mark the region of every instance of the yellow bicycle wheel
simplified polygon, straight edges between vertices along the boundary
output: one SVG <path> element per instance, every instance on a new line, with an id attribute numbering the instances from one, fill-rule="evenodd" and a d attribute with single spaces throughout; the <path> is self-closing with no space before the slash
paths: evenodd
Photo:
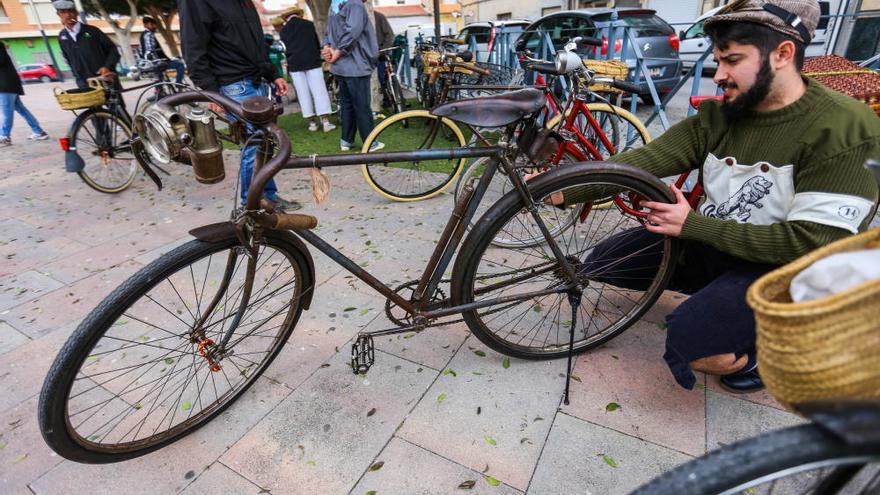
<path id="1" fill-rule="evenodd" d="M 367 183 L 382 196 L 395 201 L 417 201 L 431 198 L 441 193 L 456 180 L 464 166 L 466 159 L 449 159 L 368 164 L 362 165 L 362 173 Z M 377 125 L 364 142 L 362 152 L 367 154 L 375 142 L 384 144 L 383 152 L 459 148 L 466 147 L 467 140 L 461 129 L 451 120 L 434 116 L 425 110 L 412 110 L 393 115 Z"/>

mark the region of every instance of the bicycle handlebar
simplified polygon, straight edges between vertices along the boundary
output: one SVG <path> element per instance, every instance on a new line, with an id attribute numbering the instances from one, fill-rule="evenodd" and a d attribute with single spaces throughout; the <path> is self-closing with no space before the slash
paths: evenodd
<path id="1" fill-rule="evenodd" d="M 610 77 L 599 76 L 592 79 L 590 83 L 598 83 L 607 84 L 617 89 L 630 93 L 636 94 L 640 92 L 640 87 L 634 83 Z"/>

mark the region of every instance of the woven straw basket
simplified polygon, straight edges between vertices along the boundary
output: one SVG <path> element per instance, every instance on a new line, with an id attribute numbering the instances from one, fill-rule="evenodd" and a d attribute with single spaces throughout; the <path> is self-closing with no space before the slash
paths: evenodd
<path id="1" fill-rule="evenodd" d="M 626 80 L 628 72 L 628 68 L 625 62 L 618 60 L 607 60 L 585 59 L 583 61 L 586 68 L 593 72 L 595 76 L 606 77 L 611 77 L 622 80 Z M 591 84 L 589 89 L 595 92 L 601 92 L 622 93 L 624 92 L 605 84 Z"/>
<path id="2" fill-rule="evenodd" d="M 55 97 L 62 109 L 67 110 L 74 110 L 93 107 L 104 104 L 105 100 L 105 92 L 99 83 L 93 80 L 89 80 L 90 88 L 76 88 L 68 90 L 64 90 L 58 86 L 53 89 Z"/>
<path id="3" fill-rule="evenodd" d="M 786 406 L 817 400 L 847 398 L 880 398 L 880 280 L 873 280 L 825 298 L 794 304 L 790 298 L 789 289 L 792 278 L 815 262 L 832 254 L 856 250 L 880 248 L 880 229 L 873 230 L 835 242 L 763 276 L 750 287 L 746 299 L 756 314 L 758 361 L 762 378 L 771 394 Z"/>

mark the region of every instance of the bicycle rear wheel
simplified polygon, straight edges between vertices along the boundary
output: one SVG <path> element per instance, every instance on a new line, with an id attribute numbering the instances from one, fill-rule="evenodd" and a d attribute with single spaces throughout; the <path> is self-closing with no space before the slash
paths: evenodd
<path id="1" fill-rule="evenodd" d="M 571 227 L 553 238 L 566 259 L 578 270 L 578 285 L 583 294 L 578 311 L 573 352 L 579 353 L 598 346 L 624 331 L 648 310 L 665 288 L 677 257 L 677 242 L 662 236 L 647 245 L 618 255 L 598 254 L 597 245 L 621 233 L 643 229 L 640 219 L 619 208 L 590 209 L 588 204 L 542 209 L 540 215 L 546 226 L 564 221 L 574 208 L 585 208 L 586 215 L 578 218 Z M 529 209 L 514 190 L 507 194 L 484 214 L 473 228 L 459 251 L 468 255 L 458 257 L 453 270 L 452 299 L 456 305 L 487 301 L 504 297 L 512 298 L 545 290 L 564 290 L 566 280 L 559 262 L 547 243 L 516 249 L 497 249 L 492 242 L 501 237 L 526 236 L 531 239 L 541 235 Z M 571 308 L 565 292 L 529 296 L 462 313 L 472 333 L 489 347 L 503 354 L 527 359 L 551 359 L 565 356 L 568 351 L 571 322 Z M 670 202 L 666 188 L 649 181 L 644 172 L 600 162 L 560 167 L 531 181 L 528 190 L 539 205 L 558 192 L 567 193 L 586 188 L 605 187 L 655 201 Z M 650 268 L 634 272 L 633 265 L 642 263 L 650 259 Z M 626 284 L 614 285 L 606 280 L 624 280 Z M 599 258 L 588 265 L 587 260 L 592 254 Z"/>
<path id="2" fill-rule="evenodd" d="M 225 353 L 219 354 L 218 346 L 239 306 L 248 258 L 239 252 L 237 239 L 231 238 L 215 243 L 191 240 L 142 269 L 114 291 L 88 315 L 60 350 L 43 384 L 38 408 L 40 429 L 48 445 L 61 456 L 78 462 L 95 463 L 117 462 L 146 454 L 191 433 L 231 405 L 267 368 L 289 337 L 301 313 L 300 297 L 313 286 L 308 264 L 287 233 L 268 232 L 259 247 L 253 291 L 240 325 L 235 329 Z M 213 304 L 213 309 L 203 325 L 195 324 Z"/>
<path id="3" fill-rule="evenodd" d="M 71 145 L 83 159 L 84 167 L 78 174 L 83 181 L 95 190 L 106 193 L 117 193 L 129 187 L 137 177 L 138 165 L 131 148 L 132 131 L 128 123 L 117 115 L 105 110 L 84 112 L 77 120 L 71 134 Z"/>
<path id="4" fill-rule="evenodd" d="M 397 201 L 417 201 L 431 198 L 441 193 L 454 182 L 460 173 L 466 160 L 450 158 L 434 160 L 368 164 L 363 165 L 362 170 L 365 180 L 382 196 Z M 424 110 L 412 110 L 397 114 L 385 120 L 377 125 L 364 142 L 363 153 L 367 153 L 374 142 L 381 142 L 386 145 L 382 152 L 393 151 L 416 151 L 465 147 L 467 142 L 460 128 L 449 119 L 436 117 Z"/>
<path id="5" fill-rule="evenodd" d="M 680 466 L 664 474 L 634 491 L 632 495 L 659 495 L 676 494 L 709 495 L 746 494 L 750 495 L 839 493 L 851 495 L 880 493 L 880 445 L 849 446 L 816 425 L 808 424 L 767 433 L 729 445 Z M 849 470 L 858 471 L 850 480 L 841 479 L 841 474 L 852 474 Z M 832 483 L 841 483 L 832 489 Z"/>

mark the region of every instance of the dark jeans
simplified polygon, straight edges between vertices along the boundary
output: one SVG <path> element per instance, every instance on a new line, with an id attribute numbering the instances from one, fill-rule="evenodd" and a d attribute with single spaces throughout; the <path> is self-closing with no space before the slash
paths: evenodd
<path id="1" fill-rule="evenodd" d="M 667 332 L 665 359 L 676 381 L 686 389 L 693 389 L 695 377 L 689 363 L 694 360 L 715 355 L 733 353 L 737 355 L 755 353 L 755 322 L 753 313 L 746 303 L 745 295 L 748 288 L 755 280 L 776 267 L 772 265 L 754 263 L 734 257 L 701 243 L 683 241 L 683 257 L 675 261 L 675 271 L 666 289 L 688 294 L 692 296 L 666 316 Z M 596 246 L 583 262 L 580 271 L 590 274 L 591 279 L 618 287 L 636 290 L 645 290 L 653 279 L 662 259 L 663 238 L 640 227 L 613 235 Z"/>
<path id="2" fill-rule="evenodd" d="M 348 143 L 354 143 L 355 131 L 359 132 L 361 139 L 365 140 L 374 127 L 371 105 L 370 82 L 370 76 L 358 77 L 348 77 L 336 76 L 339 88 L 340 98 L 340 114 L 342 129 L 341 139 Z"/>

